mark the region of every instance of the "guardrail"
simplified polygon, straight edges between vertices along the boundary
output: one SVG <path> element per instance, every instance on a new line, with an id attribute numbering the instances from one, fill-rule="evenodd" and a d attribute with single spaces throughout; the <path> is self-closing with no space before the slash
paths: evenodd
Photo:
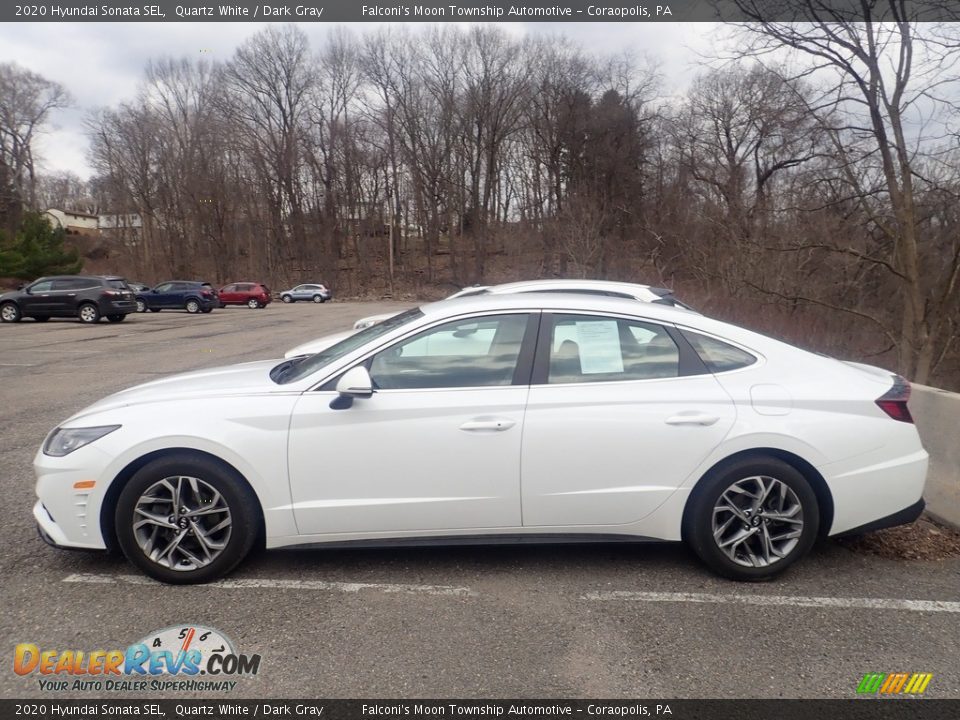
<path id="1" fill-rule="evenodd" d="M 930 465 L 924 495 L 927 502 L 927 511 L 936 518 L 956 527 L 960 527 L 960 395 L 931 387 L 913 384 L 909 406 L 925 448 L 930 456 Z"/>

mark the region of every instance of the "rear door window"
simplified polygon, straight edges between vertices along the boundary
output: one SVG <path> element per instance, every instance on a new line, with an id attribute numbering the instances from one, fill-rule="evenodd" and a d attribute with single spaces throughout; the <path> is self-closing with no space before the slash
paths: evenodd
<path id="1" fill-rule="evenodd" d="M 651 323 L 610 317 L 579 315 L 556 315 L 554 319 L 551 341 L 548 380 L 550 384 L 641 380 L 680 376 L 680 350 L 664 327 Z"/>

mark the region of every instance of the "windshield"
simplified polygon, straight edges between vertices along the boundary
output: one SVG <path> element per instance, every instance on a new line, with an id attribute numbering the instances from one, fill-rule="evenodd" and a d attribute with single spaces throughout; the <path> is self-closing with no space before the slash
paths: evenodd
<path id="1" fill-rule="evenodd" d="M 281 385 L 297 381 L 315 372 L 326 365 L 354 351 L 366 343 L 424 315 L 419 308 L 413 308 L 351 335 L 319 353 L 290 359 L 278 365 L 271 370 L 270 376 L 273 381 Z"/>

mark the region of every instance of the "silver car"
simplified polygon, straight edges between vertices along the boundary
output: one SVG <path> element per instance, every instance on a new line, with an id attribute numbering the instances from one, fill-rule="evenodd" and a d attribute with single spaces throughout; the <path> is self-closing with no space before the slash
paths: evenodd
<path id="1" fill-rule="evenodd" d="M 280 293 L 280 299 L 285 303 L 291 303 L 299 300 L 306 301 L 311 301 L 315 303 L 323 303 L 331 299 L 332 295 L 331 291 L 324 285 L 319 283 L 305 283 Z"/>

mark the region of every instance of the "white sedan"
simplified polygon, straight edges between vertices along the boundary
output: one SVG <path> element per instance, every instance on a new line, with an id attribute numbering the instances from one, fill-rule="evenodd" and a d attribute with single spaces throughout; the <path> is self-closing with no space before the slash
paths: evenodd
<path id="1" fill-rule="evenodd" d="M 670 289 L 646 285 L 612 281 L 583 279 L 545 279 L 541 280 L 522 281 L 491 286 L 473 286 L 465 288 L 451 295 L 447 299 L 485 295 L 497 295 L 536 292 L 561 292 L 613 297 L 673 306 L 691 310 L 688 306 L 678 300 Z M 320 337 L 297 346 L 286 352 L 284 357 L 291 358 L 321 352 L 346 337 L 350 332 L 339 332 Z M 391 317 L 397 313 L 388 313 L 367 316 L 356 321 L 353 326 L 354 331 L 362 330 L 379 323 Z"/>
<path id="2" fill-rule="evenodd" d="M 207 582 L 230 572 L 257 544 L 271 548 L 325 544 L 576 539 L 685 541 L 708 566 L 726 577 L 756 581 L 779 574 L 806 554 L 818 536 L 859 532 L 909 522 L 921 514 L 927 459 L 906 406 L 910 384 L 886 371 L 822 357 L 732 325 L 663 305 L 587 295 L 525 294 L 459 298 L 412 309 L 343 340 L 323 353 L 292 360 L 256 362 L 169 377 L 119 392 L 77 413 L 49 434 L 35 458 L 38 500 L 33 511 L 42 536 L 57 547 L 100 549 L 118 545 L 136 567 L 169 584 Z"/>

